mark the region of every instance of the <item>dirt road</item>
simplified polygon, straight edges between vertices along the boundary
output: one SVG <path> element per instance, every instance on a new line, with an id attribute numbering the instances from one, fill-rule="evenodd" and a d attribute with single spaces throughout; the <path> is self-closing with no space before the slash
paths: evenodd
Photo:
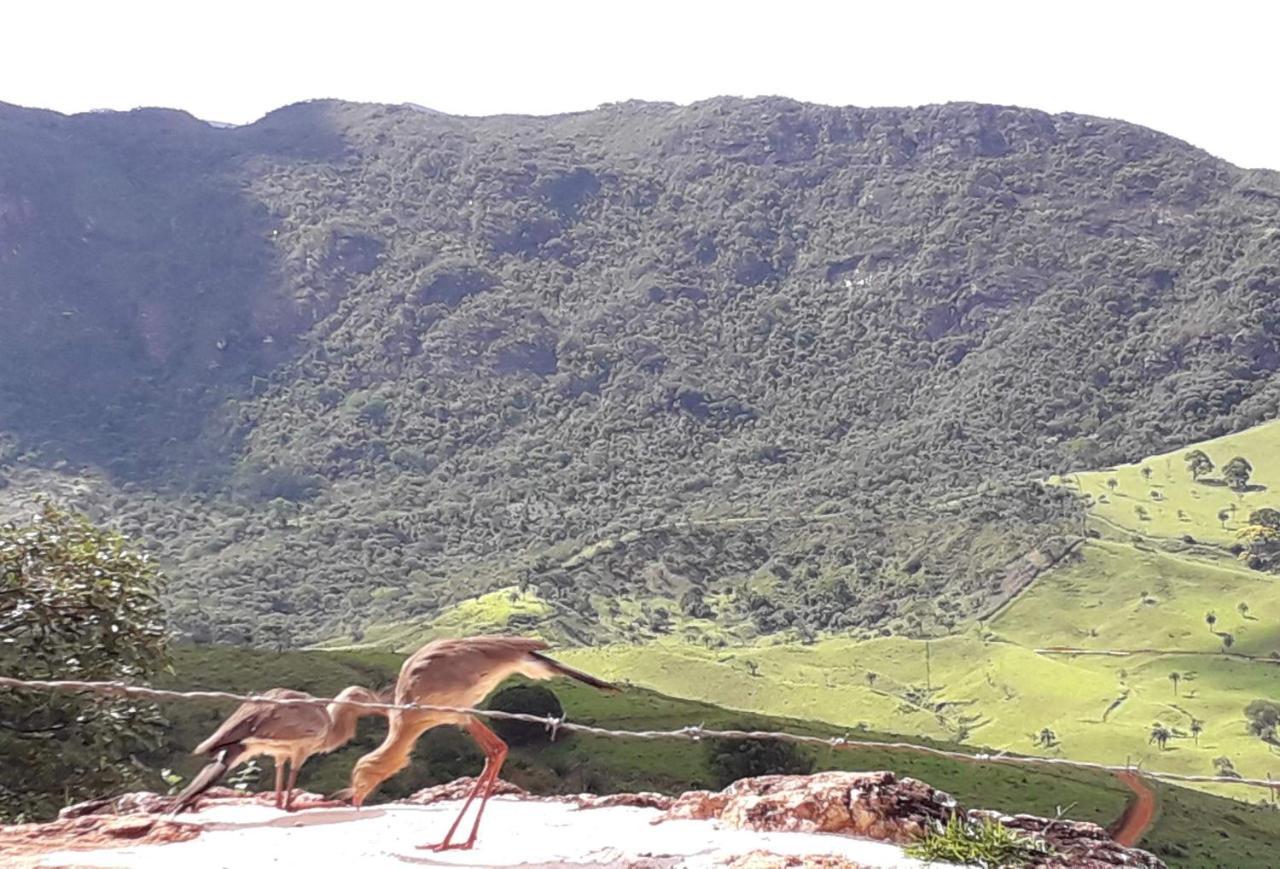
<path id="1" fill-rule="evenodd" d="M 1134 796 L 1119 819 L 1111 826 L 1110 833 L 1116 842 L 1127 847 L 1136 847 L 1139 842 L 1153 821 L 1157 802 L 1154 793 L 1140 775 L 1133 772 L 1117 773 L 1117 777 L 1133 792 Z"/>

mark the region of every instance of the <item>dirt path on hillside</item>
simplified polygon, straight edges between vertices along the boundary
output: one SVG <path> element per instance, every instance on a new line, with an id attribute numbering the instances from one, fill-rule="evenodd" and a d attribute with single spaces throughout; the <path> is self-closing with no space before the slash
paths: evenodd
<path id="1" fill-rule="evenodd" d="M 1117 843 L 1126 847 L 1136 847 L 1153 821 L 1157 803 L 1155 794 L 1139 775 L 1133 772 L 1120 772 L 1115 776 L 1133 792 L 1134 796 L 1120 817 L 1111 827 L 1110 834 Z"/>

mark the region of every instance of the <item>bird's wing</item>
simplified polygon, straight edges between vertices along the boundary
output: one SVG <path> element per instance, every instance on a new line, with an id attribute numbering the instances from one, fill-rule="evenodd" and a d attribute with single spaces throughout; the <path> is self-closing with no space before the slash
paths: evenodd
<path id="1" fill-rule="evenodd" d="M 482 699 L 487 692 L 485 685 L 491 686 L 514 671 L 530 652 L 548 648 L 547 643 L 538 639 L 510 636 L 477 636 L 455 639 L 443 639 L 430 642 L 404 663 L 397 687 L 397 702 L 443 702 L 450 705 L 477 690 L 479 695 L 475 700 Z"/>
<path id="2" fill-rule="evenodd" d="M 294 704 L 288 705 L 251 701 L 241 705 L 203 742 L 195 750 L 195 754 L 206 755 L 251 738 L 287 740 L 313 737 L 323 733 L 328 725 L 328 716 L 323 706 Z M 288 689 L 272 689 L 261 694 L 264 698 L 283 699 L 312 699 L 310 694 Z"/>

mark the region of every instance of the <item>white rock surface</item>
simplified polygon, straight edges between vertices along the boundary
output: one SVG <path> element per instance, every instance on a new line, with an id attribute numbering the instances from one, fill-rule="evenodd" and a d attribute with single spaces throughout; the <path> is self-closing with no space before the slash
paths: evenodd
<path id="1" fill-rule="evenodd" d="M 425 806 L 396 804 L 362 809 L 326 808 L 287 813 L 259 805 L 219 805 L 181 819 L 205 828 L 203 833 L 192 841 L 91 851 L 65 851 L 45 855 L 40 866 L 123 867 L 134 869 L 250 869 L 274 867 L 369 869 L 433 866 L 606 867 L 642 860 L 675 867 L 711 867 L 734 855 L 760 851 L 780 855 L 840 857 L 868 867 L 923 867 L 928 865 L 909 858 L 895 845 L 835 835 L 804 833 L 764 833 L 720 828 L 712 821 L 676 820 L 654 825 L 659 810 L 629 807 L 579 809 L 564 803 L 494 797 L 488 805 L 475 849 L 436 853 L 415 847 L 441 839 L 461 805 L 454 801 Z"/>

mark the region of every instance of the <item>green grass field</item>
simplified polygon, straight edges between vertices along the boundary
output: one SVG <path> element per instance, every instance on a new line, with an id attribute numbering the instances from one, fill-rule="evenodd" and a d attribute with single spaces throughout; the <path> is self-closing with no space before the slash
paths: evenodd
<path id="1" fill-rule="evenodd" d="M 1235 542 L 1235 533 L 1252 511 L 1265 506 L 1280 507 L 1280 420 L 1112 469 L 1067 475 L 1056 482 L 1093 497 L 1092 514 L 1116 527 L 1144 535 L 1175 540 L 1188 533 L 1198 541 L 1224 545 Z M 1236 493 L 1223 484 L 1218 475 L 1225 464 L 1237 455 L 1246 459 L 1254 466 L 1248 491 Z M 1215 470 L 1194 482 L 1183 458 L 1192 448 L 1204 451 L 1215 464 Z M 1225 520 L 1219 519 L 1219 513 L 1225 510 L 1229 515 Z"/>

